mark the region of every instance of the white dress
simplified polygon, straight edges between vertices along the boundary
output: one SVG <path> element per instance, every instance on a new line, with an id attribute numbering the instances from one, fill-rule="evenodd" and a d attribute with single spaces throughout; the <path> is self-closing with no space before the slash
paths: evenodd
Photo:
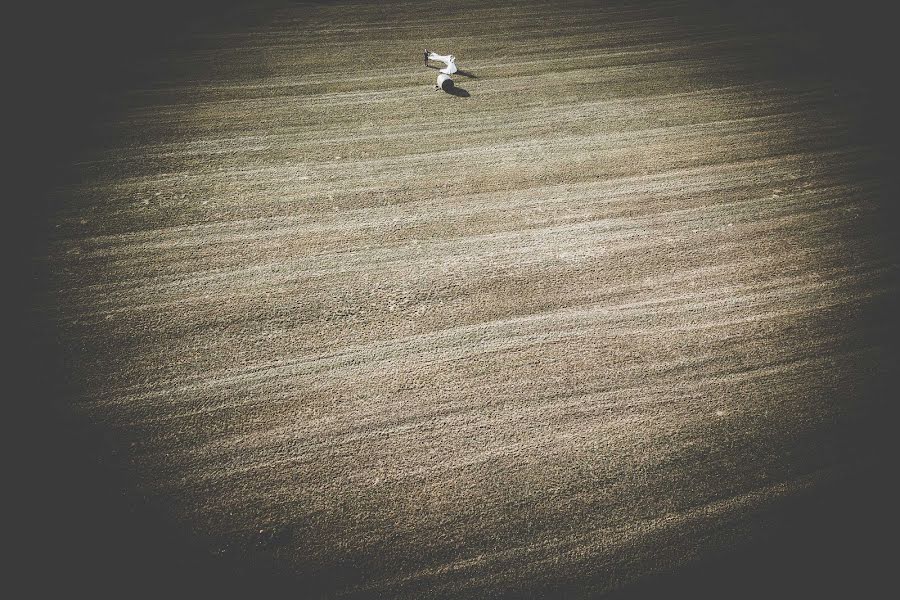
<path id="1" fill-rule="evenodd" d="M 427 59 L 443 62 L 448 66 L 440 70 L 440 72 L 449 75 L 457 72 L 457 68 L 455 62 L 455 55 L 440 55 L 434 52 L 430 52 Z"/>

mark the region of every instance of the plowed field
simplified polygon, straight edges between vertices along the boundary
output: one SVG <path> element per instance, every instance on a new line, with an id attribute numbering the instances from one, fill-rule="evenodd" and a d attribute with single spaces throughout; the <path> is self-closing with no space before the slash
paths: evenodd
<path id="1" fill-rule="evenodd" d="M 114 442 L 131 486 L 212 554 L 265 565 L 335 597 L 450 598 L 601 593 L 732 550 L 769 531 L 768 514 L 787 500 L 839 483 L 852 471 L 859 428 L 878 406 L 877 383 L 898 358 L 878 317 L 896 296 L 897 262 L 884 248 L 880 205 L 889 192 L 883 155 L 857 128 L 867 96 L 819 73 L 783 68 L 778 53 L 797 39 L 755 33 L 739 22 L 679 3 L 426 2 L 330 3 L 263 10 L 249 25 L 194 32 L 178 49 L 133 65 L 148 75 L 117 95 L 71 169 L 77 176 L 55 188 L 49 252 L 41 258 L 52 278 L 43 311 L 60 333 L 75 413 Z M 458 56 L 457 96 L 432 90 L 437 71 L 421 64 L 425 47 Z"/>

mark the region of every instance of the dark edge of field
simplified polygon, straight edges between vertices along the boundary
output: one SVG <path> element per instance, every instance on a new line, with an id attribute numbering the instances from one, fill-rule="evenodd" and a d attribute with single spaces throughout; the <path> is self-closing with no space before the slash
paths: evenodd
<path id="1" fill-rule="evenodd" d="M 26 257 L 12 277 L 21 287 L 26 318 L 13 322 L 13 340 L 21 350 L 11 363 L 13 417 L 7 421 L 16 429 L 10 455 L 15 479 L 8 489 L 14 500 L 11 570 L 29 592 L 82 590 L 100 596 L 198 592 L 205 596 L 262 593 L 318 598 L 315 584 L 297 575 L 277 572 L 262 550 L 254 561 L 204 553 L 202 541 L 172 527 L 130 486 L 112 450 L 115 443 L 73 418 L 59 400 L 66 392 L 65 359 L 58 353 L 53 330 L 35 317 L 34 300 L 42 295 L 43 274 L 32 257 L 41 255 L 45 219 L 53 208 L 44 204 L 44 191 L 89 135 L 91 119 L 111 108 L 102 99 L 130 84 L 127 63 L 143 54 L 171 50 L 190 32 L 247 17 L 239 2 L 202 0 L 119 3 L 108 0 L 91 0 L 61 8 L 50 5 L 17 17 L 23 59 L 13 58 L 25 76 L 11 133 L 20 150 L 11 170 L 15 256 Z M 893 588 L 891 574 L 895 542 L 893 410 L 886 410 L 861 423 L 853 436 L 861 442 L 852 475 L 830 487 L 786 501 L 770 515 L 772 530 L 743 548 L 674 572 L 652 576 L 612 595 L 617 598 L 670 597 L 868 597 Z M 878 2 L 817 3 L 806 0 L 717 3 L 722 16 L 740 19 L 748 28 L 794 30 L 813 34 L 818 41 L 815 53 L 784 56 L 783 68 L 816 69 L 858 79 L 870 89 L 878 110 L 860 117 L 858 134 L 882 144 L 890 162 L 897 160 L 897 92 L 893 21 Z M 889 407 L 897 389 L 895 375 L 870 389 L 875 406 Z M 897 204 L 887 207 L 886 251 L 898 257 Z M 893 348 L 897 338 L 896 307 L 885 307 L 883 332 Z"/>

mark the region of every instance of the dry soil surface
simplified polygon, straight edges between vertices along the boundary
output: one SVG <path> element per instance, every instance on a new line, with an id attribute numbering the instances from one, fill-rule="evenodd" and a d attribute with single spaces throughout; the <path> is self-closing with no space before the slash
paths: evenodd
<path id="1" fill-rule="evenodd" d="M 879 203 L 888 192 L 880 152 L 855 129 L 866 99 L 821 76 L 779 68 L 777 45 L 804 42 L 756 34 L 739 23 L 681 4 L 341 2 L 261 10 L 249 23 L 190 34 L 178 48 L 134 66 L 148 74 L 118 96 L 71 169 L 75 176 L 55 189 L 50 250 L 41 258 L 52 277 L 44 311 L 61 334 L 76 413 L 113 439 L 135 487 L 212 552 L 269 561 L 334 597 L 459 597 L 568 593 L 577 598 L 613 590 L 653 572 L 672 570 L 744 543 L 766 529 L 766 512 L 786 499 L 841 480 L 849 468 L 848 431 L 873 410 L 872 381 L 897 362 L 871 315 L 895 296 L 897 264 L 881 247 Z M 432 90 L 436 69 L 422 66 L 424 47 L 458 56 L 457 96 Z"/>

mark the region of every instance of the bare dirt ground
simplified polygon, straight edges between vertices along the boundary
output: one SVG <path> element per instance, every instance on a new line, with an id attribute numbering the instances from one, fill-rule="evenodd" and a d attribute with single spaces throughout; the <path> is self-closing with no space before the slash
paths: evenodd
<path id="1" fill-rule="evenodd" d="M 430 2 L 332 3 L 261 10 L 248 25 L 191 34 L 177 50 L 133 66 L 148 76 L 118 95 L 71 168 L 71 181 L 54 189 L 50 249 L 41 259 L 51 277 L 43 312 L 59 331 L 75 413 L 111 440 L 134 489 L 207 552 L 297 576 L 318 593 L 341 597 L 591 596 L 693 564 L 767 534 L 770 512 L 787 500 L 839 483 L 855 468 L 860 425 L 879 410 L 881 376 L 896 365 L 896 353 L 878 317 L 896 296 L 897 263 L 883 243 L 881 203 L 890 191 L 883 154 L 859 132 L 857 114 L 866 110 L 866 97 L 850 86 L 780 64 L 778 48 L 803 46 L 802 37 L 765 36 L 686 4 Z M 465 97 L 432 91 L 436 71 L 421 65 L 423 47 L 457 55 Z"/>

